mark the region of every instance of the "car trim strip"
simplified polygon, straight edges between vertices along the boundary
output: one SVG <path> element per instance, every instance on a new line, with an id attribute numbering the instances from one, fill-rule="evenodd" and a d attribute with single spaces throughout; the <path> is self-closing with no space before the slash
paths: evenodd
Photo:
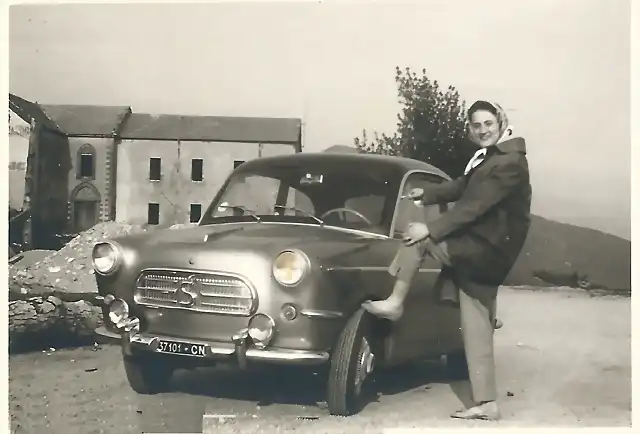
<path id="1" fill-rule="evenodd" d="M 304 309 L 300 311 L 301 314 L 310 318 L 319 318 L 334 319 L 338 318 L 343 317 L 343 312 L 324 310 L 320 310 Z"/>
<path id="2" fill-rule="evenodd" d="M 387 272 L 390 267 L 380 266 L 355 266 L 351 267 L 335 267 L 327 268 L 327 271 L 382 271 Z M 419 271 L 421 273 L 441 273 L 441 268 L 420 268 Z"/>
<path id="3" fill-rule="evenodd" d="M 362 235 L 380 239 L 388 239 L 391 238 L 387 235 L 367 231 L 345 228 L 340 227 L 326 224 L 321 226 L 318 224 L 303 223 L 293 222 L 273 222 L 261 221 L 259 224 L 264 225 L 293 225 L 297 226 L 320 227 L 335 230 L 337 231 L 350 233 L 358 235 Z M 229 222 L 225 223 L 212 223 L 204 226 L 212 226 L 235 225 L 254 223 L 257 224 L 259 222 Z"/>

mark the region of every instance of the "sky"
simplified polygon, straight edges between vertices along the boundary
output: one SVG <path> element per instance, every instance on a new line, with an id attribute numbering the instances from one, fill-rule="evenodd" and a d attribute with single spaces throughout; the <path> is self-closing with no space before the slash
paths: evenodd
<path id="1" fill-rule="evenodd" d="M 394 79 L 396 66 L 426 69 L 428 76 L 445 86 L 454 85 L 465 100 L 490 99 L 504 106 L 517 133 L 526 139 L 533 191 L 532 212 L 543 217 L 597 229 L 630 239 L 631 228 L 630 181 L 630 6 L 628 0 L 425 0 L 418 2 L 352 2 L 327 0 L 320 2 L 249 3 L 12 5 L 9 14 L 9 90 L 23 98 L 47 104 L 129 105 L 137 112 L 230 116 L 300 117 L 304 120 L 304 152 L 320 151 L 335 144 L 350 144 L 363 130 L 394 133 L 399 107 Z"/>

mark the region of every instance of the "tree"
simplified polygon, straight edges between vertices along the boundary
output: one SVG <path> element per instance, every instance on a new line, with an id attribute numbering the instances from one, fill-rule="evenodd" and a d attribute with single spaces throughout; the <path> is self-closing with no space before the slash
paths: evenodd
<path id="1" fill-rule="evenodd" d="M 430 163 L 444 171 L 452 178 L 461 175 L 467 162 L 478 147 L 466 139 L 466 127 L 465 104 L 455 87 L 449 86 L 443 92 L 439 83 L 428 78 L 424 69 L 420 77 L 408 67 L 403 71 L 396 66 L 396 81 L 398 89 L 398 96 L 402 109 L 398 116 L 397 130 L 391 137 L 385 134 L 379 135 L 374 131 L 374 139 L 370 142 L 364 129 L 361 138 L 354 138 L 355 146 L 363 152 L 407 157 Z"/>

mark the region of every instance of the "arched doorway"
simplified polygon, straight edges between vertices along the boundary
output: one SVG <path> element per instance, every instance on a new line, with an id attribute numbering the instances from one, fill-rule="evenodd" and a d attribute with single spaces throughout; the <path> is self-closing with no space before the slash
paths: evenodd
<path id="1" fill-rule="evenodd" d="M 74 232 L 80 232 L 88 229 L 95 225 L 99 220 L 99 209 L 101 200 L 101 196 L 96 187 L 89 183 L 84 183 L 79 185 L 72 191 L 71 198 L 71 204 L 72 226 Z"/>

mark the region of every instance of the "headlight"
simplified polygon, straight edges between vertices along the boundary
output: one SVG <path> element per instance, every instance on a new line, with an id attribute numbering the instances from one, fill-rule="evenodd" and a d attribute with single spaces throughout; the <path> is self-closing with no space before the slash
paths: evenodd
<path id="1" fill-rule="evenodd" d="M 308 258 L 303 252 L 291 250 L 287 250 L 279 254 L 275 260 L 273 266 L 273 274 L 276 280 L 281 284 L 287 286 L 295 286 L 303 279 L 309 268 L 310 263 Z"/>
<path id="2" fill-rule="evenodd" d="M 257 348 L 265 348 L 273 337 L 275 323 L 272 318 L 264 314 L 257 314 L 250 319 L 248 326 L 248 334 Z"/>
<path id="3" fill-rule="evenodd" d="M 103 242 L 95 245 L 93 249 L 92 258 L 94 268 L 99 274 L 106 275 L 110 274 L 116 271 L 120 263 L 121 257 L 121 252 L 112 242 Z"/>
<path id="4" fill-rule="evenodd" d="M 109 308 L 109 318 L 111 322 L 117 326 L 129 317 L 129 306 L 124 300 L 120 299 L 116 299 L 110 303 Z"/>

